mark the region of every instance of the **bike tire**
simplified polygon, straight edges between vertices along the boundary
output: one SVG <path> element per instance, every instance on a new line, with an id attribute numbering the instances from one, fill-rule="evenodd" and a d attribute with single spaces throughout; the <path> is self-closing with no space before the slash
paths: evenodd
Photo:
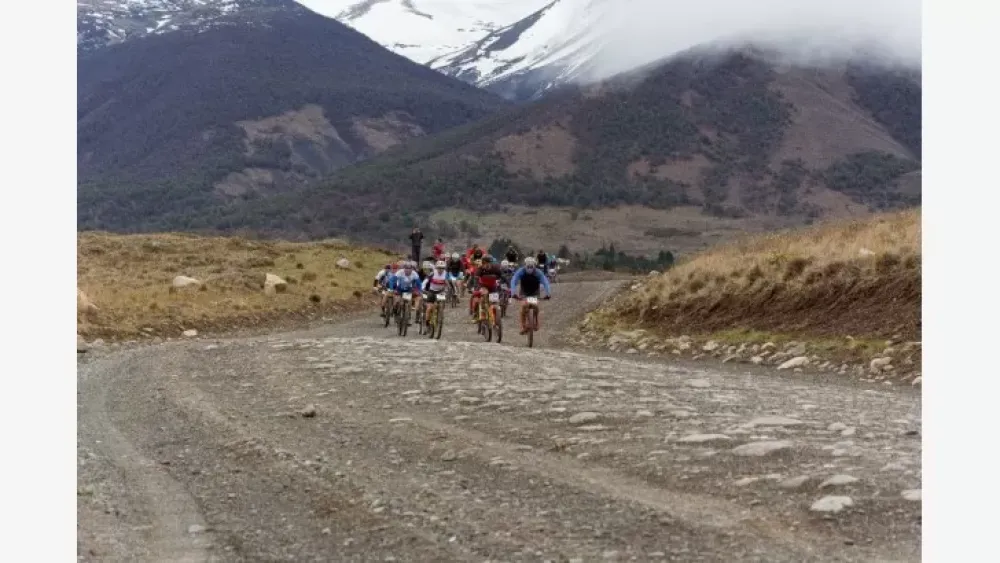
<path id="1" fill-rule="evenodd" d="M 528 328 L 527 339 L 528 347 L 531 348 L 533 347 L 534 334 L 536 327 L 536 312 L 533 306 L 528 312 Z"/>
<path id="2" fill-rule="evenodd" d="M 483 317 L 485 318 L 482 322 L 483 328 L 483 335 L 486 342 L 490 342 L 492 340 L 492 336 L 493 330 L 492 323 L 490 317 L 489 310 L 488 308 Z"/>
<path id="3" fill-rule="evenodd" d="M 388 327 L 392 319 L 392 315 L 394 307 L 390 305 L 384 309 L 385 314 L 384 323 L 384 328 Z"/>
<path id="4" fill-rule="evenodd" d="M 502 341 L 503 331 L 503 325 L 501 317 L 496 317 L 495 322 L 495 327 L 496 341 L 499 345 Z"/>
<path id="5" fill-rule="evenodd" d="M 434 337 L 435 339 L 440 340 L 442 333 L 443 328 L 444 308 L 442 305 L 436 313 L 436 317 Z"/>

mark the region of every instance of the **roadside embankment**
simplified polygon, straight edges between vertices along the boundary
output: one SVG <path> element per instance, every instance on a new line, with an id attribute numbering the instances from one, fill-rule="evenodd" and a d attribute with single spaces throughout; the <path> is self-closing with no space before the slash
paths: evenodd
<path id="1" fill-rule="evenodd" d="M 918 209 L 761 236 L 708 250 L 661 274 L 651 275 L 589 315 L 580 327 L 583 340 L 628 352 L 718 358 L 727 361 L 776 366 L 780 369 L 834 371 L 879 380 L 919 381 L 921 365 L 921 215 Z"/>

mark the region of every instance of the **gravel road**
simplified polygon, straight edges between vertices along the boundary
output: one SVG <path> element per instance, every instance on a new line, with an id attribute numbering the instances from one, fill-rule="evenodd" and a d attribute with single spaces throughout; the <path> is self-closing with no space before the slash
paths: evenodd
<path id="1" fill-rule="evenodd" d="M 85 561 L 914 561 L 920 560 L 920 394 L 907 389 L 873 389 L 804 374 L 780 375 L 734 366 L 709 367 L 606 355 L 561 344 L 558 334 L 588 308 L 611 296 L 619 282 L 574 282 L 555 285 L 556 298 L 543 304 L 543 331 L 532 350 L 511 326 L 503 344 L 482 343 L 459 310 L 449 310 L 441 342 L 381 328 L 375 314 L 290 333 L 170 342 L 130 349 L 102 349 L 82 355 L 78 369 L 78 556 Z"/>

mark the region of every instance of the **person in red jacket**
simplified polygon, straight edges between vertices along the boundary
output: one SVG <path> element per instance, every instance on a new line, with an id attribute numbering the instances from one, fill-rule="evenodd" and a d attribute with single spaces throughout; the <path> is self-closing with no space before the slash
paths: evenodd
<path id="1" fill-rule="evenodd" d="M 477 289 L 473 294 L 470 300 L 470 314 L 472 314 L 475 323 L 477 307 L 481 299 L 491 293 L 500 291 L 499 290 L 503 274 L 503 270 L 494 260 L 492 256 L 487 255 L 483 257 L 483 265 L 476 270 L 477 284 Z"/>
<path id="2" fill-rule="evenodd" d="M 432 248 L 432 253 L 435 262 L 437 261 L 446 260 L 445 251 L 445 246 L 442 239 L 438 238 L 436 242 Z"/>

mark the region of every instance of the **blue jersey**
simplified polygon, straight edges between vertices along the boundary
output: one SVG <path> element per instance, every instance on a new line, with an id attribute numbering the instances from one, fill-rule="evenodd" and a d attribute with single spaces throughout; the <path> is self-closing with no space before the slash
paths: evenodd
<path id="1" fill-rule="evenodd" d="M 408 292 L 420 287 L 421 281 L 419 276 L 416 271 L 412 271 L 410 275 L 406 275 L 404 271 L 400 270 L 392 279 L 391 284 L 391 289 L 396 292 Z"/>
<path id="2" fill-rule="evenodd" d="M 536 295 L 540 285 L 545 288 L 546 295 L 551 295 L 551 290 L 549 282 L 547 278 L 540 268 L 535 268 L 533 272 L 529 273 L 523 266 L 515 272 L 510 284 L 510 289 L 512 294 L 516 295 L 518 284 L 522 285 L 525 295 Z"/>

